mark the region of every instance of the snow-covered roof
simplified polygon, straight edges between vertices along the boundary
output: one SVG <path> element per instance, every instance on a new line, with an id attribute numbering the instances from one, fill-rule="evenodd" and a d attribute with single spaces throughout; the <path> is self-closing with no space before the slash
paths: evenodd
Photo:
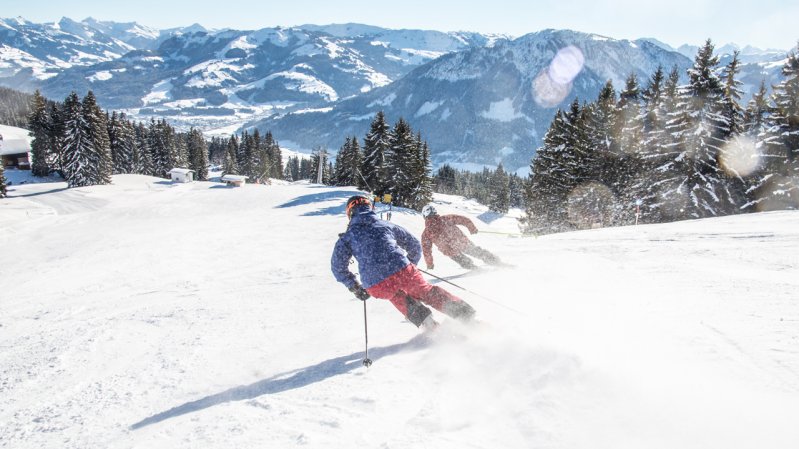
<path id="1" fill-rule="evenodd" d="M 225 174 L 227 175 L 222 176 L 221 180 L 224 182 L 231 181 L 244 181 L 248 178 L 247 176 L 239 175 Z"/>
<path id="2" fill-rule="evenodd" d="M 195 172 L 193 170 L 182 168 L 174 168 L 169 171 L 170 175 L 171 173 L 182 174 L 187 174 L 191 172 Z"/>
<path id="3" fill-rule="evenodd" d="M 6 155 L 22 153 L 26 153 L 31 151 L 31 144 L 32 138 L 28 135 L 29 131 L 25 129 L 4 125 L 0 125 L 0 136 L 3 136 L 0 140 L 0 155 Z"/>

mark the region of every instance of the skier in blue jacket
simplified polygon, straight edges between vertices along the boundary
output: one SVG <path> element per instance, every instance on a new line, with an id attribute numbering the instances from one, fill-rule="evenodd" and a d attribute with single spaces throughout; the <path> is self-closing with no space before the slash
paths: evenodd
<path id="1" fill-rule="evenodd" d="M 440 287 L 429 284 L 416 267 L 421 257 L 421 246 L 419 241 L 405 229 L 395 224 L 379 219 L 373 210 L 373 206 L 366 196 L 356 195 L 347 200 L 346 211 L 349 222 L 346 232 L 341 235 L 335 246 L 331 261 L 331 268 L 336 279 L 347 287 L 358 299 L 365 300 L 372 296 L 388 300 L 412 323 L 418 327 L 434 328 L 436 324 L 428 305 L 451 317 L 467 321 L 474 317 L 475 311 L 469 304 Z M 358 263 L 360 282 L 349 269 L 349 262 L 353 256 Z"/>

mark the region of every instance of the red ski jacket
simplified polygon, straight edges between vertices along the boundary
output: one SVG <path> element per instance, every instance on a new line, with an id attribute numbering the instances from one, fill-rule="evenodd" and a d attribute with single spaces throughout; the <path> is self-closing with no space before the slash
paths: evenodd
<path id="1" fill-rule="evenodd" d="M 432 244 L 435 244 L 444 255 L 451 257 L 459 254 L 472 243 L 469 239 L 457 226 L 459 225 L 468 228 L 471 234 L 477 233 L 477 227 L 466 217 L 458 215 L 436 215 L 425 218 L 425 227 L 421 239 L 422 249 L 425 261 L 428 266 L 432 265 L 433 261 L 432 252 Z"/>

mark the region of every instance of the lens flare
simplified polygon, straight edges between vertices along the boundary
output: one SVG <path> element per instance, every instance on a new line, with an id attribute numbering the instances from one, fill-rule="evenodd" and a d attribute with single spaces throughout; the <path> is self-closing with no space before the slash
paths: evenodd
<path id="1" fill-rule="evenodd" d="M 581 71 L 585 62 L 584 56 L 580 49 L 574 46 L 568 46 L 558 51 L 558 52 L 549 66 L 548 73 L 550 77 L 555 83 L 562 84 L 568 84 L 572 82 Z"/>
<path id="2" fill-rule="evenodd" d="M 537 76 L 533 82 L 533 89 L 534 99 L 539 106 L 546 108 L 551 108 L 556 106 L 562 102 L 567 96 L 571 90 L 571 84 L 564 85 L 556 83 L 549 77 L 548 73 L 545 69 Z"/>
<path id="3" fill-rule="evenodd" d="M 558 51 L 548 67 L 540 72 L 532 82 L 533 94 L 536 103 L 540 106 L 549 108 L 554 107 L 561 103 L 568 95 L 571 91 L 572 87 L 572 82 L 579 74 L 582 70 L 585 60 L 583 53 L 576 47 L 572 46 L 568 46 Z"/>
<path id="4" fill-rule="evenodd" d="M 719 161 L 721 166 L 729 175 L 742 177 L 747 176 L 753 173 L 759 168 L 761 161 L 761 153 L 754 141 L 750 138 L 743 136 L 736 136 L 731 139 L 723 146 L 719 156 Z"/>

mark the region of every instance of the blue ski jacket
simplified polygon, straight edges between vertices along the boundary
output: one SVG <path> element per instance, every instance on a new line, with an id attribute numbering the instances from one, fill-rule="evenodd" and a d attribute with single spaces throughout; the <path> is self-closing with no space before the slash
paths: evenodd
<path id="1" fill-rule="evenodd" d="M 331 260 L 331 268 L 335 278 L 349 289 L 358 282 L 348 267 L 351 257 L 355 257 L 358 264 L 360 280 L 364 288 L 368 289 L 396 273 L 411 263 L 418 264 L 421 257 L 421 246 L 419 240 L 404 228 L 380 219 L 366 204 L 355 208 L 346 232 L 341 235 L 335 246 Z"/>

